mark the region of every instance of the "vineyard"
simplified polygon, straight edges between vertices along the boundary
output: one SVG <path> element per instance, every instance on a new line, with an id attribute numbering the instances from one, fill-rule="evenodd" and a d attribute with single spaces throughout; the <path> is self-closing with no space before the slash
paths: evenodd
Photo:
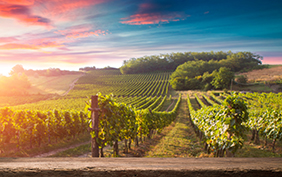
<path id="1" fill-rule="evenodd" d="M 252 135 L 251 139 L 254 143 L 266 146 L 270 141 L 273 152 L 282 138 L 282 129 L 281 106 L 282 94 L 264 93 L 244 93 L 191 92 L 187 94 L 171 94 L 174 92 L 169 85 L 170 72 L 143 74 L 129 74 L 123 75 L 117 70 L 94 70 L 81 77 L 71 91 L 65 96 L 28 104 L 0 108 L 0 132 L 1 152 L 8 151 L 7 145 L 14 145 L 14 149 L 41 147 L 66 139 L 72 139 L 90 133 L 92 137 L 98 136 L 100 149 L 100 156 L 103 156 L 103 148 L 109 145 L 114 147 L 114 154 L 118 157 L 118 144 L 123 140 L 126 151 L 131 148 L 131 142 L 138 146 L 145 138 L 150 138 L 155 134 L 160 132 L 167 126 L 174 122 L 177 116 L 177 111 L 180 105 L 186 102 L 189 120 L 194 130 L 207 153 L 217 157 L 230 156 L 235 156 L 239 149 L 243 147 L 248 134 Z M 98 94 L 99 116 L 99 130 L 97 136 L 91 126 L 87 129 L 92 123 L 90 117 L 90 96 Z"/>
<path id="2" fill-rule="evenodd" d="M 199 95 L 195 94 L 193 96 L 196 103 L 192 104 L 188 94 L 187 101 L 192 125 L 196 133 L 205 146 L 205 150 L 209 153 L 213 153 L 216 157 L 229 156 L 234 156 L 236 151 L 243 146 L 244 141 L 246 141 L 248 132 L 252 132 L 251 140 L 256 144 L 260 144 L 260 138 L 264 139 L 263 147 L 265 148 L 270 139 L 273 153 L 275 150 L 275 143 L 282 140 L 282 125 L 281 106 L 282 94 L 266 93 L 258 94 L 260 93 L 243 93 L 235 94 L 237 93 L 225 94 L 223 93 L 217 96 L 212 92 L 207 92 Z"/>
<path id="3" fill-rule="evenodd" d="M 136 139 L 137 136 L 141 137 L 146 136 L 155 131 L 159 131 L 165 126 L 175 119 L 176 111 L 182 97 L 174 98 L 168 97 L 168 90 L 169 86 L 168 82 L 170 73 L 163 73 L 132 75 L 120 75 L 119 71 L 110 71 L 104 72 L 103 70 L 98 72 L 94 71 L 82 77 L 69 94 L 63 97 L 55 99 L 51 99 L 35 103 L 19 105 L 18 106 L 1 108 L 0 117 L 1 124 L 0 129 L 2 131 L 0 139 L 2 146 L 0 151 L 6 151 L 4 144 L 14 144 L 17 149 L 26 147 L 41 146 L 67 138 L 69 139 L 87 133 L 87 129 L 90 120 L 88 115 L 89 113 L 85 108 L 90 96 L 99 93 L 99 101 L 101 106 L 106 103 L 111 105 L 111 113 L 100 112 L 102 116 L 110 119 L 101 119 L 101 131 L 99 135 L 103 141 L 103 145 L 126 138 Z M 166 102 L 173 106 L 171 110 L 165 111 L 162 105 Z M 107 137 L 103 137 L 106 133 Z"/>

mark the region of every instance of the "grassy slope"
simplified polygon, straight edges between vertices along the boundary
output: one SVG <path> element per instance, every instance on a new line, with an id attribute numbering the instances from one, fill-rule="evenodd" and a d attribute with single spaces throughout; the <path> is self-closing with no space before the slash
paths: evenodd
<path id="1" fill-rule="evenodd" d="M 31 81 L 32 86 L 29 90 L 29 93 L 33 94 L 42 93 L 40 94 L 53 93 L 62 94 L 68 90 L 72 82 L 83 75 L 84 74 L 72 74 L 74 75 L 70 75 L 52 76 L 48 77 L 44 76 L 40 76 L 36 77 L 30 76 L 29 79 L 30 83 Z"/>
<path id="2" fill-rule="evenodd" d="M 275 66 L 277 67 L 272 67 L 258 70 L 254 70 L 249 72 L 244 73 L 240 73 L 240 75 L 246 75 L 248 79 L 248 82 L 252 83 L 253 82 L 262 82 L 266 81 L 266 82 L 270 81 L 281 80 L 282 78 L 282 66 Z"/>

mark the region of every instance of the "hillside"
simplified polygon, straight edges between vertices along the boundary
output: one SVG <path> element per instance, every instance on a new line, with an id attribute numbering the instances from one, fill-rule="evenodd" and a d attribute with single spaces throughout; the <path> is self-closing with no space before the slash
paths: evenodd
<path id="1" fill-rule="evenodd" d="M 259 82 L 272 82 L 282 80 L 282 66 L 277 66 L 275 67 L 267 68 L 256 70 L 255 70 L 248 72 L 241 73 L 238 75 L 243 75 L 247 76 L 248 80 L 248 83 Z"/>
<path id="2" fill-rule="evenodd" d="M 85 108 L 91 95 L 96 95 L 99 91 L 99 105 L 102 106 L 100 114 L 103 118 L 100 123 L 101 131 L 98 136 L 107 135 L 108 139 L 101 137 L 109 143 L 116 141 L 113 137 L 119 137 L 120 142 L 125 140 L 125 138 L 130 138 L 135 145 L 136 141 L 140 144 L 145 143 L 145 140 L 152 138 L 159 132 L 163 137 L 173 143 L 168 147 L 162 147 L 168 144 L 165 140 L 154 141 L 154 145 L 150 144 L 146 151 L 136 149 L 136 153 L 153 150 L 147 153 L 152 157 L 157 156 L 167 157 L 167 155 L 181 157 L 218 156 L 218 154 L 209 152 L 206 156 L 202 139 L 205 135 L 207 139 L 212 134 L 216 137 L 216 133 L 211 133 L 204 135 L 201 133 L 207 130 L 192 129 L 189 116 L 194 111 L 210 109 L 210 105 L 215 106 L 215 112 L 225 109 L 223 102 L 226 97 L 230 96 L 230 93 L 221 94 L 217 92 L 177 92 L 182 94 L 182 101 L 176 92 L 170 88 L 168 82 L 170 74 L 166 72 L 145 74 L 133 74 L 121 75 L 119 71 L 110 72 L 102 71 L 91 71 L 80 78 L 73 88 L 67 95 L 30 104 L 19 105 L 9 108 L 1 109 L 1 113 L 0 118 L 2 116 L 0 127 L 2 131 L 0 135 L 0 139 L 2 143 L 0 147 L 1 152 L 0 156 L 31 156 L 40 153 L 46 152 L 49 147 L 65 142 L 64 147 L 78 138 L 83 138 L 77 142 L 85 141 L 85 137 L 89 137 L 89 132 L 86 131 L 89 124 L 89 111 Z M 281 94 L 271 94 L 265 95 L 255 94 L 243 96 L 246 100 L 251 114 L 250 118 L 251 124 L 247 123 L 246 125 L 262 126 L 261 122 L 254 118 L 264 115 L 270 117 L 267 121 L 272 119 L 271 114 L 278 110 Z M 238 154 L 239 156 L 256 157 L 260 154 L 265 157 L 281 156 L 281 141 L 279 137 L 272 147 L 273 138 L 272 134 L 264 134 L 264 131 L 271 131 L 279 134 L 280 130 L 279 123 L 274 127 L 270 122 L 263 122 L 263 127 L 259 129 L 261 137 L 267 136 L 267 147 L 254 145 L 253 141 L 247 141 L 247 148 Z M 209 146 L 213 152 L 219 152 L 218 147 L 214 144 Z M 88 146 L 84 146 L 82 151 L 78 150 L 79 153 L 89 150 Z M 172 121 L 174 126 L 170 129 L 163 128 L 169 125 Z M 178 148 L 172 148 L 177 146 L 173 141 L 177 142 L 184 149 Z M 267 104 L 273 107 L 271 111 L 266 109 Z M 115 156 L 109 148 L 108 156 Z M 192 135 L 188 137 L 181 135 L 188 132 Z M 188 102 L 188 94 L 191 99 L 192 108 Z M 222 136 L 222 143 L 226 141 L 226 136 Z M 224 126 L 222 122 L 217 122 L 216 125 Z M 258 112 L 253 108 L 261 108 L 262 110 Z M 248 155 L 248 150 L 255 153 Z M 205 117 L 197 117 L 200 119 L 205 120 Z M 165 148 L 169 148 L 170 153 L 165 153 L 168 152 Z M 17 151 L 17 147 L 21 148 L 20 152 Z M 261 102 L 255 100 L 266 99 Z M 178 118 L 176 112 L 179 107 Z M 161 133 L 163 129 L 168 133 Z M 240 137 L 240 142 L 243 142 L 242 137 Z M 33 152 L 33 147 L 38 150 Z M 267 130 L 262 131 L 266 126 Z M 253 129 L 253 127 L 248 127 L 248 129 Z M 247 136 L 251 136 L 248 131 Z M 200 141 L 196 135 L 200 136 Z M 210 125 L 215 124 L 212 121 Z M 212 128 L 207 131 L 213 131 Z M 199 127 L 204 128 L 201 124 Z M 198 144 L 196 147 L 194 143 Z"/>
<path id="3" fill-rule="evenodd" d="M 63 94 L 68 91 L 68 89 L 74 84 L 73 82 L 79 80 L 77 79 L 84 75 L 83 73 L 80 74 L 61 75 L 55 76 L 36 76 L 38 77 L 32 76 L 28 76 L 29 81 L 31 84 L 31 88 L 27 91 L 31 94 L 38 94 L 36 93 L 45 94 L 59 94 L 59 95 Z"/>
<path id="4" fill-rule="evenodd" d="M 242 75 L 247 77 L 247 83 L 248 84 L 239 86 L 234 86 L 234 89 L 242 90 L 259 91 L 266 91 L 281 92 L 282 90 L 282 66 L 278 66 L 280 65 L 276 66 L 273 66 L 268 68 L 253 70 L 251 71 L 238 74 L 236 75 L 238 76 L 242 76 Z"/>

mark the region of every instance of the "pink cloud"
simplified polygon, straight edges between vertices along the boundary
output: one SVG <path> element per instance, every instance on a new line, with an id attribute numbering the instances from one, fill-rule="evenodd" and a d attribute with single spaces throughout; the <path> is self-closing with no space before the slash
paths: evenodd
<path id="1" fill-rule="evenodd" d="M 0 5 L 1 3 L 4 4 L 9 4 L 24 5 L 33 5 L 34 4 L 34 0 L 0 0 Z"/>
<path id="2" fill-rule="evenodd" d="M 74 16 L 72 13 L 76 11 L 76 10 L 88 8 L 92 6 L 106 2 L 107 0 L 47 0 L 36 0 L 41 2 L 37 4 L 36 8 L 39 9 L 39 13 L 41 13 L 57 21 L 73 20 L 79 16 L 76 12 Z M 80 14 L 84 12 L 79 12 Z M 57 17 L 56 18 L 56 19 L 53 18 Z"/>
<path id="3" fill-rule="evenodd" d="M 49 19 L 34 15 L 32 15 L 29 6 L 19 5 L 4 4 L 0 4 L 0 17 L 8 18 L 12 18 L 17 20 L 22 23 L 29 25 L 38 25 L 47 27 L 51 27 Z"/>
<path id="4" fill-rule="evenodd" d="M 14 37 L 0 37 L 0 43 L 5 43 L 17 41 L 18 40 Z"/>
<path id="5" fill-rule="evenodd" d="M 162 23 L 169 23 L 169 21 L 180 21 L 180 19 L 183 19 L 183 16 L 179 14 L 171 14 L 165 15 L 167 14 L 153 13 L 148 13 L 144 14 L 138 14 L 132 15 L 129 17 L 125 18 L 121 18 L 121 20 L 125 20 L 124 21 L 119 22 L 123 24 L 138 25 L 157 24 Z"/>
<path id="6" fill-rule="evenodd" d="M 175 13 L 170 13 L 152 12 L 154 8 L 154 4 L 144 3 L 145 4 L 140 4 L 139 7 L 138 13 L 135 14 L 125 18 L 121 18 L 122 21 L 119 22 L 123 24 L 136 25 L 146 25 L 151 24 L 168 23 L 171 21 L 178 21 L 183 20 L 190 16 L 191 15 L 186 15 L 182 13 L 174 12 Z"/>
<path id="7" fill-rule="evenodd" d="M 79 38 L 83 38 L 95 35 L 96 36 L 103 35 L 107 34 L 106 31 L 101 30 L 97 30 L 93 31 L 91 26 L 89 25 L 79 25 L 63 30 L 59 30 L 54 33 L 65 35 L 63 36 L 66 36 L 66 38 L 75 39 Z"/>
<path id="8" fill-rule="evenodd" d="M 53 41 L 48 41 L 48 39 L 41 39 L 43 40 L 36 41 L 36 40 L 31 43 L 24 44 L 22 43 L 10 43 L 2 45 L 0 45 L 0 49 L 3 50 L 14 50 L 21 49 L 36 50 L 40 50 L 46 48 L 52 48 L 63 47 L 64 45 L 62 43 Z M 39 42 L 40 41 L 42 42 Z"/>
<path id="9" fill-rule="evenodd" d="M 19 22 L 28 25 L 37 25 L 44 26 L 50 28 L 52 27 L 51 22 L 51 18 L 53 22 L 57 22 L 69 20 L 74 20 L 82 14 L 87 12 L 85 11 L 76 11 L 81 9 L 85 9 L 98 4 L 103 3 L 110 0 L 0 0 L 0 17 L 16 19 Z"/>

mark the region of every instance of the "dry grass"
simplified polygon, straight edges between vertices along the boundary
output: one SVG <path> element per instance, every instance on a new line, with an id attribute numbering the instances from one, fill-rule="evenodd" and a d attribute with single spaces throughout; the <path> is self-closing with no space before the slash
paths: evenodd
<path id="1" fill-rule="evenodd" d="M 277 67 L 261 69 L 259 70 L 255 70 L 248 72 L 244 73 L 240 73 L 240 75 L 246 75 L 249 83 L 256 82 L 266 82 L 280 80 L 282 79 L 282 66 L 277 66 Z"/>

